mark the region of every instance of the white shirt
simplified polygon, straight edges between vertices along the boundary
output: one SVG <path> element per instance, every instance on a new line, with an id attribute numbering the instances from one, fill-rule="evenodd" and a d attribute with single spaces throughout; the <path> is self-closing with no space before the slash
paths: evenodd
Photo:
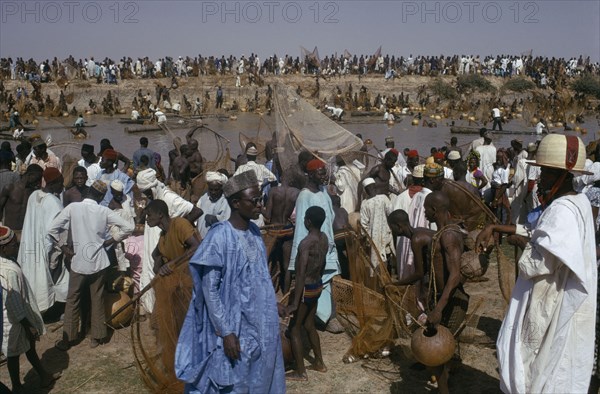
<path id="1" fill-rule="evenodd" d="M 204 239 L 210 227 L 206 227 L 206 215 L 211 215 L 216 216 L 218 221 L 224 221 L 229 219 L 231 212 L 229 205 L 224 195 L 223 195 L 216 201 L 211 201 L 208 193 L 205 193 L 199 200 L 196 206 L 204 212 L 197 221 L 197 227 L 201 237 Z"/>
<path id="2" fill-rule="evenodd" d="M 48 232 L 48 236 L 53 243 L 57 243 L 59 233 L 71 228 L 75 255 L 72 260 L 71 269 L 75 272 L 81 274 L 91 274 L 99 272 L 109 266 L 109 260 L 103 245 L 104 241 L 108 239 L 108 228 L 112 225 L 120 229 L 113 238 L 120 242 L 132 233 L 134 229 L 134 222 L 125 220 L 117 213 L 99 204 L 94 200 L 85 198 L 82 202 L 70 204 L 60 212 L 50 225 Z"/>
<path id="3" fill-rule="evenodd" d="M 234 176 L 250 170 L 254 171 L 258 180 L 258 184 L 259 188 L 262 186 L 265 181 L 270 182 L 276 181 L 276 177 L 266 166 L 257 163 L 253 161 L 248 161 L 246 164 L 240 165 L 236 171 L 235 170 Z"/>
<path id="4" fill-rule="evenodd" d="M 535 130 L 538 135 L 543 133 L 543 131 L 546 127 L 542 122 L 538 122 L 536 125 L 536 129 Z"/>
<path id="5" fill-rule="evenodd" d="M 494 183 L 498 185 L 507 184 L 509 183 L 509 172 L 510 172 L 509 168 L 505 168 L 499 167 L 493 171 L 492 178 L 492 183 Z"/>
<path id="6" fill-rule="evenodd" d="M 493 115 L 493 117 L 496 118 L 501 116 L 500 111 L 498 108 L 494 108 L 492 109 Z"/>
<path id="7" fill-rule="evenodd" d="M 333 115 L 338 117 L 343 113 L 343 109 L 330 106 L 326 106 L 326 109 L 332 112 Z"/>
<path id="8" fill-rule="evenodd" d="M 100 163 L 88 163 L 83 159 L 78 160 L 78 165 L 83 167 L 86 169 L 87 173 L 88 179 L 86 182 L 86 186 L 90 186 L 93 184 L 94 180 L 98 179 L 102 170 L 99 164 Z"/>

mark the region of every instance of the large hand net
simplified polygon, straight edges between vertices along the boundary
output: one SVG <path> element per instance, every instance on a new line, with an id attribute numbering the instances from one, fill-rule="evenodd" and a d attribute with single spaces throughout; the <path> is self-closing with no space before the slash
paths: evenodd
<path id="1" fill-rule="evenodd" d="M 279 151 L 278 156 L 282 170 L 297 164 L 297 153 L 303 149 L 311 152 L 316 156 L 326 161 L 333 157 L 359 151 L 363 144 L 361 140 L 341 126 L 324 115 L 311 104 L 302 98 L 289 86 L 278 84 L 275 88 L 275 109 L 274 114 L 275 118 Z"/>

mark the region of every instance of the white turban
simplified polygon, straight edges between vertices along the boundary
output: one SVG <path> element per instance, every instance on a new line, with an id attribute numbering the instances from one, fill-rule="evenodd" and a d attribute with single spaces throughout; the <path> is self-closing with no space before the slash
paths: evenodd
<path id="1" fill-rule="evenodd" d="M 219 185 L 224 185 L 227 181 L 228 180 L 227 176 L 219 172 L 208 171 L 206 174 L 206 182 L 209 183 L 215 182 L 221 184 Z"/>
<path id="2" fill-rule="evenodd" d="M 124 189 L 124 185 L 121 181 L 117 179 L 118 180 L 113 180 L 110 185 L 110 187 L 116 191 L 122 192 Z"/>
<path id="3" fill-rule="evenodd" d="M 364 179 L 362 183 L 363 183 L 363 187 L 365 187 L 365 188 L 370 185 L 376 183 L 374 179 L 370 177 L 365 179 Z"/>
<path id="4" fill-rule="evenodd" d="M 152 169 L 146 169 L 139 172 L 136 179 L 137 185 L 139 189 L 143 192 L 152 188 L 158 185 L 158 181 L 156 175 L 156 171 Z"/>

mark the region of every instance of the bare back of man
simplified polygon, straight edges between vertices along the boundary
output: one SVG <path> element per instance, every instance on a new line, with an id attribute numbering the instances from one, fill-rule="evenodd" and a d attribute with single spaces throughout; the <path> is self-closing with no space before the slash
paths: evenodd
<path id="1" fill-rule="evenodd" d="M 446 179 L 443 182 L 440 190 L 447 196 L 450 201 L 449 211 L 453 219 L 463 222 L 468 231 L 473 231 L 488 220 L 490 220 L 484 205 L 481 201 L 479 194 L 474 187 L 468 188 L 464 184 Z"/>
<path id="2" fill-rule="evenodd" d="M 285 224 L 289 223 L 289 219 L 293 212 L 297 198 L 300 192 L 300 190 L 294 187 L 283 184 L 271 189 L 269 193 L 269 198 L 267 202 L 265 216 L 271 224 Z"/>
<path id="3" fill-rule="evenodd" d="M 313 284 L 321 281 L 325 264 L 325 259 L 328 249 L 328 237 L 322 232 L 318 235 L 309 233 L 299 244 L 299 252 L 301 255 L 305 253 L 307 254 L 305 277 L 305 284 Z M 301 261 L 302 256 L 298 257 Z"/>
<path id="4" fill-rule="evenodd" d="M 266 221 L 273 225 L 282 225 L 291 224 L 289 219 L 293 212 L 300 190 L 294 187 L 287 185 L 284 179 L 284 184 L 271 189 L 264 214 Z M 293 229 L 289 234 L 285 233 L 279 236 L 270 256 L 269 260 L 279 266 L 280 275 L 280 280 L 279 284 L 284 294 L 289 288 L 291 277 L 288 268 L 291 255 L 293 239 Z"/>
<path id="5" fill-rule="evenodd" d="M 23 182 L 16 182 L 5 187 L 0 195 L 0 205 L 4 210 L 4 225 L 14 230 L 22 230 L 29 197 L 35 189 L 27 188 Z"/>

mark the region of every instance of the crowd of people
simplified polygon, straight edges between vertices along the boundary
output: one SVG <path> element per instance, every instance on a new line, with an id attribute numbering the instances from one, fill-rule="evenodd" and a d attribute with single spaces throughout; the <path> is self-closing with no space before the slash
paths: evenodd
<path id="1" fill-rule="evenodd" d="M 176 59 L 166 56 L 153 60 L 148 57 L 132 58 L 127 56 L 117 60 L 106 57 L 102 59 L 88 58 L 76 60 L 72 55 L 62 61 L 57 58 L 38 62 L 33 59 L 13 58 L 0 58 L 0 79 L 33 80 L 43 82 L 55 81 L 62 78 L 96 79 L 99 83 L 116 84 L 118 80 L 135 78 L 182 77 L 217 74 L 230 75 L 248 75 L 250 84 L 259 82 L 260 76 L 268 75 L 305 74 L 341 75 L 354 74 L 364 75 L 371 74 L 383 74 L 386 79 L 406 75 L 453 75 L 478 74 L 508 77 L 523 75 L 531 77 L 542 87 L 555 85 L 569 78 L 585 73 L 600 74 L 599 64 L 581 56 L 568 59 L 560 58 L 534 57 L 531 53 L 514 55 L 507 54 L 482 56 L 478 55 L 417 55 L 384 55 L 379 51 L 372 55 L 357 55 L 344 51 L 342 55 L 332 54 L 320 59 L 316 53 L 303 53 L 303 57 L 287 55 L 281 57 L 275 54 L 262 61 L 257 54 L 234 56 L 180 56 Z"/>
<path id="2" fill-rule="evenodd" d="M 416 286 L 417 323 L 434 327 L 442 325 L 455 332 L 465 320 L 470 298 L 462 284 L 484 273 L 464 266 L 464 252 L 489 255 L 496 232 L 512 234 L 507 241 L 523 249 L 517 281 L 498 341 L 501 389 L 510 392 L 587 392 L 592 375 L 599 377 L 593 350 L 596 332 L 597 282 L 596 240 L 600 189 L 599 150 L 589 157 L 579 138 L 555 133 L 527 146 L 515 138 L 509 147 L 495 147 L 493 131 L 484 130 L 465 150 L 453 138 L 448 146 L 434 147 L 426 156 L 409 147 L 399 151 L 393 138 L 387 137 L 378 163 L 370 169 L 359 159 L 336 157 L 329 164 L 308 151 L 299 152 L 297 164 L 283 169 L 276 137 L 266 144 L 264 164 L 257 146 L 251 142 L 236 160 L 234 172 L 210 168 L 200 154 L 192 129 L 183 144 L 170 152 L 167 172 L 144 136 L 131 160 L 104 139 L 99 148 L 83 143 L 79 163 L 69 169 L 41 138 L 20 142 L 14 154 L 8 141 L 0 146 L 0 274 L 4 318 L 2 352 L 7 357 L 13 392 L 21 389 L 19 357 L 24 352 L 46 387 L 60 376 L 46 371 L 35 354 L 35 340 L 45 331 L 42 316 L 56 306 L 64 305 L 63 336 L 54 346 L 67 352 L 88 334 L 92 350 L 108 341 L 104 302 L 107 278 L 113 270 L 133 277 L 135 293 L 140 293 L 144 314 L 150 316 L 163 353 L 159 361 L 170 377 L 185 382 L 187 392 L 284 392 L 286 380 L 308 380 L 310 371 L 327 373 L 317 329 L 338 333 L 345 331 L 337 318 L 332 289 L 334 277 L 352 278 L 346 246 L 335 235 L 360 225 L 372 241 L 369 256 L 371 277 L 386 269 L 395 281 L 385 286 Z M 432 369 L 441 392 L 448 392 L 449 362 Z M 273 247 L 267 250 L 259 230 L 268 226 L 282 230 Z M 286 375 L 280 335 L 290 338 L 293 360 Z M 315 360 L 308 369 L 304 364 L 303 330 L 307 335 Z M 189 194 L 189 180 L 206 182 L 206 190 L 200 195 Z M 190 303 L 186 314 L 164 318 L 178 302 Z M 291 316 L 288 333 L 280 334 L 279 318 Z M 287 304 L 277 303 L 276 290 L 289 295 Z M 479 228 L 478 237 L 468 245 L 467 232 Z M 481 213 L 491 209 L 490 220 L 481 222 Z M 281 272 L 275 284 L 270 267 Z M 188 288 L 191 297 L 181 298 Z"/>

